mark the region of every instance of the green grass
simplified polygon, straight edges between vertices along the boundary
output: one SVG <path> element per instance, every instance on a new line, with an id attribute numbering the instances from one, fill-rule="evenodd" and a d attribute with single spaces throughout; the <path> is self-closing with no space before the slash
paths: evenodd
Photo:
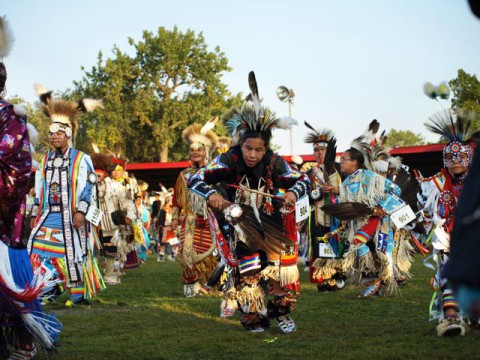
<path id="1" fill-rule="evenodd" d="M 413 269 L 414 276 L 401 291 L 402 297 L 389 297 L 366 300 L 357 299 L 358 288 L 352 285 L 337 293 L 318 293 L 315 287 L 307 282 L 307 274 L 302 272 L 302 293 L 293 316 L 298 326 L 297 332 L 289 335 L 282 335 L 274 322 L 269 330 L 261 334 L 250 334 L 245 332 L 239 323 L 237 314 L 233 319 L 218 318 L 220 299 L 215 297 L 184 298 L 179 263 L 159 263 L 151 256 L 145 266 L 127 273 L 121 286 L 110 287 L 95 300 L 90 308 L 81 307 L 67 308 L 59 303 L 48 305 L 45 310 L 56 313 L 65 326 L 59 340 L 60 344 L 57 353 L 49 356 L 41 353 L 35 358 L 42 359 L 263 359 L 413 359 L 480 359 L 480 330 L 473 330 L 463 338 L 437 338 L 435 334 L 436 323 L 428 321 L 428 305 L 432 294 L 429 285 L 430 270 L 423 267 L 421 258 L 417 257 Z"/>

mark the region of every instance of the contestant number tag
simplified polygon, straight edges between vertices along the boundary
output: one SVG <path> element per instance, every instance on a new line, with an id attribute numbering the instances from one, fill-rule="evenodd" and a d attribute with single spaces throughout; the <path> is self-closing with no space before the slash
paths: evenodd
<path id="1" fill-rule="evenodd" d="M 100 222 L 104 212 L 94 206 L 90 205 L 86 215 L 85 217 L 86 219 L 87 220 L 95 226 L 98 226 Z"/>
<path id="2" fill-rule="evenodd" d="M 319 244 L 319 257 L 324 258 L 334 258 L 335 256 L 335 254 L 330 244 L 321 242 Z"/>
<path id="3" fill-rule="evenodd" d="M 309 201 L 308 196 L 305 196 L 296 201 L 296 221 L 297 223 L 302 221 L 308 218 L 309 214 Z"/>
<path id="4" fill-rule="evenodd" d="M 403 227 L 415 219 L 416 217 L 413 211 L 409 205 L 407 205 L 394 212 L 390 215 L 390 217 L 398 229 L 402 228 Z"/>

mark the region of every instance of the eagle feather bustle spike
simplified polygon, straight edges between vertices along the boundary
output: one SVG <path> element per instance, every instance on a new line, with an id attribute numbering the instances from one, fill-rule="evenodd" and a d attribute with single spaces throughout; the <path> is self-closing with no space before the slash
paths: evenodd
<path id="1" fill-rule="evenodd" d="M 91 145 L 92 147 L 95 154 L 96 152 L 96 154 L 100 153 L 100 151 L 98 145 L 94 142 L 92 140 Z"/>
<path id="2" fill-rule="evenodd" d="M 218 116 L 214 116 L 216 117 L 213 117 L 205 123 L 201 129 L 201 134 L 206 135 L 208 131 L 213 129 L 215 127 L 216 123 L 218 120 Z"/>
<path id="3" fill-rule="evenodd" d="M 78 105 L 79 111 L 83 113 L 88 112 L 92 112 L 97 109 L 104 109 L 103 102 L 102 100 L 92 99 L 86 98 L 79 101 L 78 100 Z"/>
<path id="4" fill-rule="evenodd" d="M 280 118 L 276 126 L 276 128 L 287 130 L 291 129 L 294 125 L 298 125 L 298 121 L 291 117 L 283 117 L 281 118 Z"/>

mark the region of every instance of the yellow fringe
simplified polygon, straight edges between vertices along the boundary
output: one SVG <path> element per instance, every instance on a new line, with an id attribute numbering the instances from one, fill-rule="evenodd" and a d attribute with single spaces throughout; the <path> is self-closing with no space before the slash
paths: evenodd
<path id="1" fill-rule="evenodd" d="M 245 285 L 237 294 L 237 299 L 241 307 L 244 312 L 262 312 L 266 311 L 265 304 L 265 294 L 262 287 L 257 284 L 256 286 L 252 287 Z"/>
<path id="2" fill-rule="evenodd" d="M 270 279 L 275 281 L 279 281 L 280 279 L 280 273 L 279 266 L 272 265 L 268 265 L 267 267 L 260 272 L 260 276 L 267 280 Z"/>
<path id="3" fill-rule="evenodd" d="M 410 252 L 414 249 L 407 238 L 401 237 L 398 252 L 397 260 L 396 264 L 399 270 L 402 274 L 411 278 L 410 270 L 413 262 L 413 258 Z"/>
<path id="4" fill-rule="evenodd" d="M 176 183 L 174 187 L 175 199 L 176 204 L 172 204 L 175 206 L 182 209 L 186 209 L 187 207 L 187 192 L 188 192 L 186 184 L 186 179 L 184 173 L 185 170 L 179 174 Z M 187 172 L 188 174 L 188 170 L 187 168 Z"/>
<path id="5" fill-rule="evenodd" d="M 313 274 L 314 278 L 321 278 L 324 280 L 330 279 L 331 277 L 337 273 L 337 268 L 336 270 L 335 265 L 332 259 L 321 258 L 317 258 L 311 266 L 315 269 Z"/>
<path id="6" fill-rule="evenodd" d="M 345 272 L 350 272 L 355 270 L 354 267 L 356 256 L 357 250 L 355 246 L 351 246 L 348 251 L 349 252 L 345 253 L 342 259 L 342 268 L 343 268 Z"/>
<path id="7" fill-rule="evenodd" d="M 280 272 L 279 276 L 280 284 L 282 287 L 290 284 L 295 284 L 299 279 L 299 273 L 297 265 L 294 265 L 290 266 L 283 266 L 280 268 Z"/>
<path id="8" fill-rule="evenodd" d="M 211 255 L 204 259 L 200 262 L 189 266 L 182 262 L 182 280 L 185 284 L 187 279 L 195 278 L 199 280 L 202 284 L 206 283 L 210 276 L 216 268 L 218 261 L 213 255 Z"/>
<path id="9" fill-rule="evenodd" d="M 380 259 L 381 264 L 381 268 L 380 272 L 379 277 L 386 286 L 387 293 L 397 293 L 399 290 L 398 285 L 395 278 L 394 273 L 393 259 L 388 256 L 388 254 L 380 253 L 382 252 L 377 252 Z"/>
<path id="10" fill-rule="evenodd" d="M 357 269 L 359 272 L 364 273 L 375 273 L 376 271 L 375 261 L 372 253 L 368 252 L 367 254 L 358 258 Z"/>

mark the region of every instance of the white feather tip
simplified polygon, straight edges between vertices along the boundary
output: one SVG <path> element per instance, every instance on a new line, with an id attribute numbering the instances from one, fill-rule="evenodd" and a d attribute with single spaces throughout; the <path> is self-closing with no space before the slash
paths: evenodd
<path id="1" fill-rule="evenodd" d="M 103 102 L 102 100 L 92 99 L 83 99 L 83 104 L 87 112 L 91 112 L 99 108 L 102 109 L 104 109 Z"/>
<path id="2" fill-rule="evenodd" d="M 18 104 L 16 105 L 14 105 L 13 109 L 15 114 L 19 116 L 25 116 L 26 114 L 26 109 L 24 105 Z"/>
<path id="3" fill-rule="evenodd" d="M 98 145 L 94 142 L 91 143 L 91 144 L 94 151 L 94 153 L 99 154 L 100 152 Z"/>
<path id="4" fill-rule="evenodd" d="M 209 130 L 213 129 L 215 125 L 218 120 L 218 116 L 215 116 L 205 123 L 205 124 L 201 129 L 201 134 L 205 135 Z"/>
<path id="5" fill-rule="evenodd" d="M 8 56 L 13 46 L 14 38 L 13 33 L 10 26 L 6 16 L 2 16 L 4 17 L 0 17 L 0 58 L 2 58 Z"/>
<path id="6" fill-rule="evenodd" d="M 51 91 L 47 89 L 47 88 L 40 84 L 34 84 L 34 88 L 37 95 L 38 96 L 40 96 L 49 92 Z"/>
<path id="7" fill-rule="evenodd" d="M 288 117 L 282 117 L 277 124 L 276 127 L 280 129 L 291 129 L 293 125 L 297 125 L 298 127 L 298 121 L 291 117 L 286 116 Z"/>
<path id="8" fill-rule="evenodd" d="M 39 136 L 38 132 L 32 123 L 27 123 L 27 127 L 29 136 L 29 139 L 31 143 L 36 143 L 38 140 Z"/>

